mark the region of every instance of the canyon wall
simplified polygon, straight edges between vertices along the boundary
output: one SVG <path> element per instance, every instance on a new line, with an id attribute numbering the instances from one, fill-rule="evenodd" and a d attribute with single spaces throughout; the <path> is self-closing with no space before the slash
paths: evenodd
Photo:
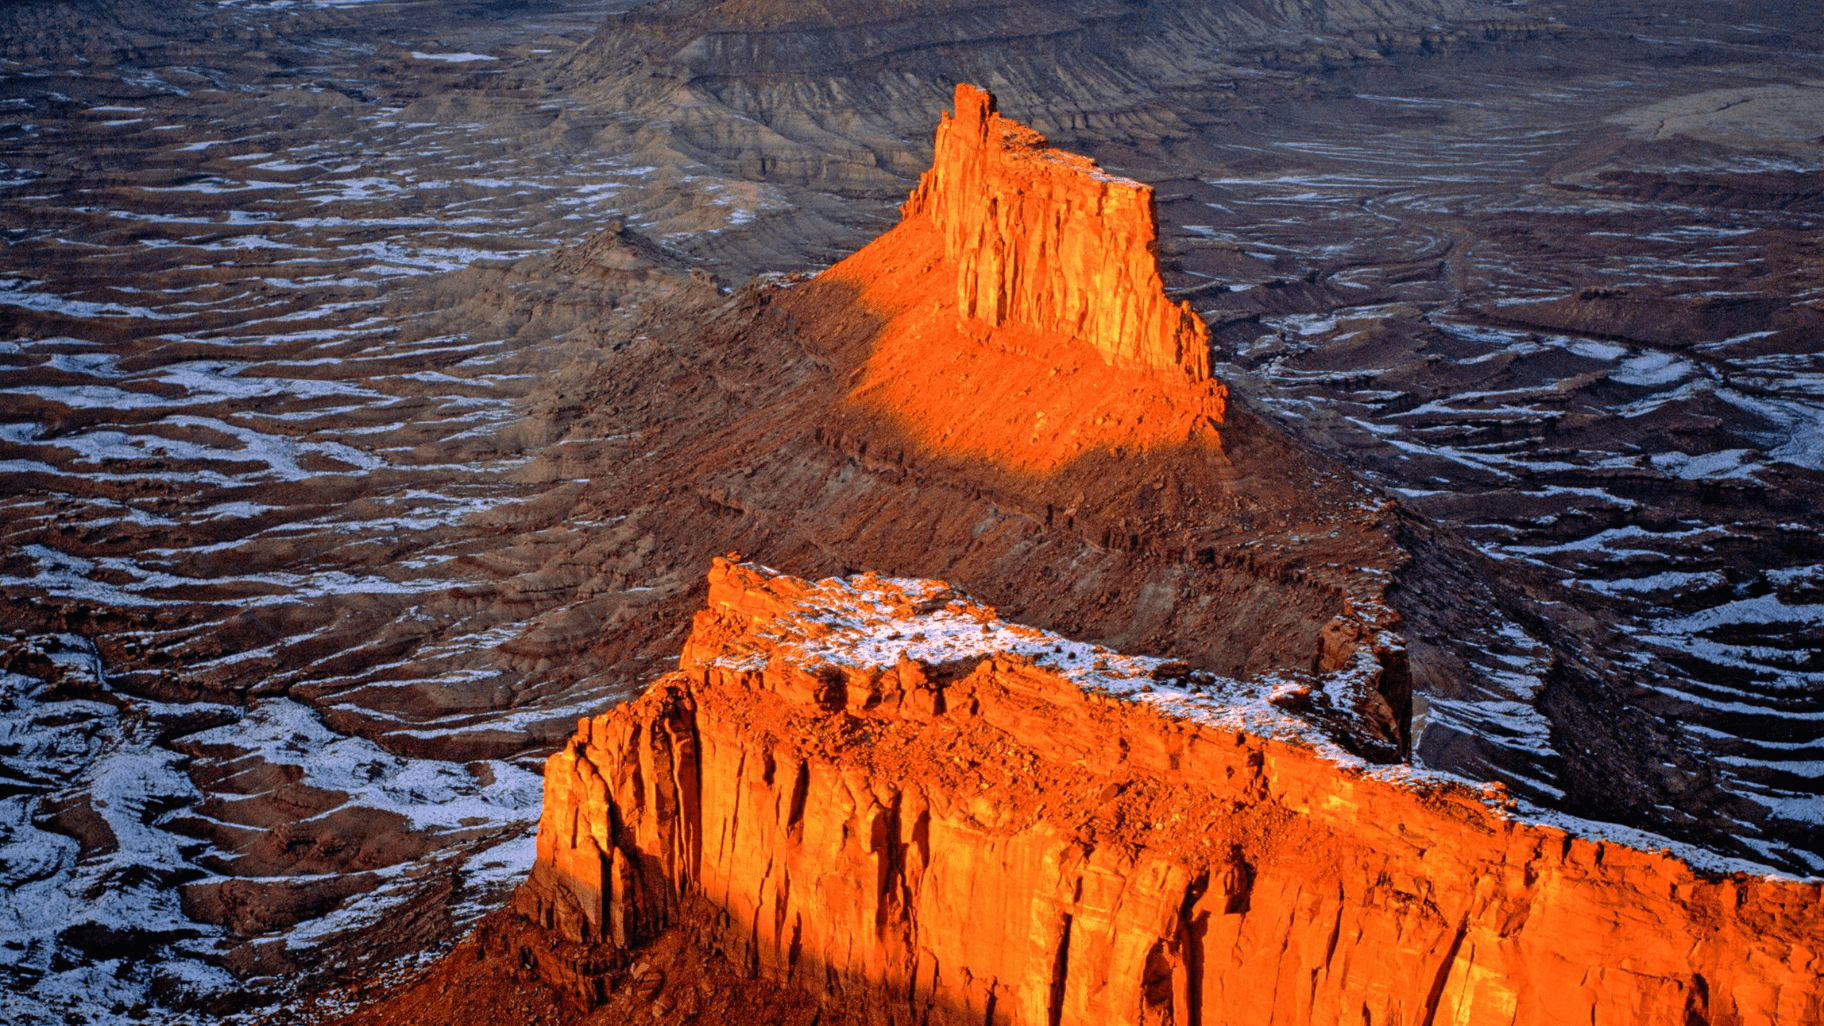
<path id="1" fill-rule="evenodd" d="M 1108 174 L 1087 158 L 1050 148 L 1038 132 L 996 113 L 992 95 L 961 83 L 955 91 L 955 115 L 945 115 L 937 131 L 933 164 L 902 208 L 905 218 L 930 217 L 943 235 L 945 261 L 955 268 L 958 306 L 963 315 L 995 325 L 1014 323 L 1045 333 L 1086 341 L 1116 366 L 1180 372 L 1197 381 L 1209 378 L 1208 329 L 1186 302 L 1174 303 L 1165 295 L 1156 257 L 1157 234 L 1153 190 L 1147 185 Z"/>
<path id="2" fill-rule="evenodd" d="M 1700 875 L 1680 860 L 1521 821 L 1499 795 L 1397 767 L 1372 769 L 1342 752 L 1308 711 L 1325 681 L 1230 681 L 1157 659 L 1131 658 L 1010 623 L 936 582 L 865 577 L 811 584 L 721 560 L 677 670 L 635 701 L 588 721 L 548 763 L 536 866 L 515 908 L 586 955 L 522 954 L 588 1002 L 601 999 L 632 950 L 677 927 L 751 976 L 800 989 L 823 1003 L 825 1022 L 1029 1024 L 1033 1026 L 1303 1024 L 1803 1024 L 1824 1021 L 1824 918 L 1819 885 L 1740 875 Z"/>

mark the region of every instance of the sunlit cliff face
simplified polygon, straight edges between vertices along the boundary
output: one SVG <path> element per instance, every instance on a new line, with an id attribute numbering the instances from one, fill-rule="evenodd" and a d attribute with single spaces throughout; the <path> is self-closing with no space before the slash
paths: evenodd
<path id="1" fill-rule="evenodd" d="M 1227 389 L 1209 377 L 1207 328 L 1189 307 L 1166 296 L 1155 253 L 1156 231 L 1151 187 L 1104 173 L 1091 160 L 1047 147 L 1037 132 L 997 114 L 990 95 L 965 83 L 956 91 L 956 112 L 938 127 L 935 162 L 902 209 L 905 218 L 897 228 L 819 277 L 819 286 L 855 289 L 858 307 L 881 319 L 871 355 L 849 394 L 849 403 L 894 420 L 923 448 L 1029 472 L 1047 472 L 1091 451 L 1123 453 L 1190 444 L 1218 462 Z"/>
<path id="2" fill-rule="evenodd" d="M 643 947 L 673 924 L 696 930 L 747 975 L 819 994 L 836 1021 L 933 1026 L 1243 1026 L 1325 1023 L 1565 1026 L 1589 1023 L 1815 1024 L 1824 1005 L 1813 946 L 1821 925 L 1816 884 L 1754 877 L 1702 877 L 1670 854 L 1579 837 L 1511 813 L 1499 795 L 1423 769 L 1368 767 L 1340 752 L 1319 724 L 1289 709 L 1270 681 L 1240 682 L 1127 656 L 1007 622 L 939 582 L 864 576 L 813 583 L 718 560 L 680 665 L 637 700 L 591 720 L 548 762 L 536 868 L 514 903 L 549 939 L 527 950 L 544 978 L 595 1005 Z"/>
<path id="3" fill-rule="evenodd" d="M 902 209 L 907 220 L 928 217 L 944 236 L 944 259 L 955 267 L 958 312 L 991 325 L 1015 324 L 1088 342 L 1111 365 L 1179 373 L 1194 381 L 1209 378 L 1208 329 L 1185 302 L 1174 303 L 1165 295 L 1156 257 L 1157 228 L 1152 187 L 1105 173 L 1090 159 L 1049 148 L 1040 133 L 997 114 L 992 95 L 967 84 L 957 85 L 954 116 L 945 116 L 937 131 L 934 162 Z"/>

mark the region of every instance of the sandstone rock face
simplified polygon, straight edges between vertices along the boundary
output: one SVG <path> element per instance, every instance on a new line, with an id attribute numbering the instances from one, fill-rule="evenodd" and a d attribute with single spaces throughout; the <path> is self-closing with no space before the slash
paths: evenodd
<path id="1" fill-rule="evenodd" d="M 1179 674 L 1170 662 L 1130 658 L 1012 625 L 936 582 L 864 577 L 811 584 L 721 562 L 679 668 L 636 701 L 590 721 L 549 762 L 536 868 L 515 903 L 528 918 L 604 954 L 543 968 L 590 1000 L 602 994 L 594 973 L 676 925 L 752 973 L 823 999 L 830 1022 L 1088 1024 L 1799 1024 L 1824 1018 L 1819 885 L 1747 876 L 1702 876 L 1674 857 L 1578 837 L 1512 816 L 1495 795 L 1409 771 L 1367 770 L 1259 685 Z"/>
<path id="2" fill-rule="evenodd" d="M 889 424 L 916 448 L 947 462 L 985 464 L 1026 477 L 1054 477 L 1101 454 L 1178 452 L 1181 462 L 1232 468 L 1220 434 L 1228 419 L 1227 386 L 1209 376 L 1209 330 L 1189 306 L 1166 296 L 1155 252 L 1156 228 L 1150 187 L 1106 174 L 1088 159 L 1049 148 L 1037 133 L 996 113 L 990 95 L 965 83 L 956 88 L 957 116 L 945 116 L 939 127 L 934 162 L 904 206 L 902 223 L 816 277 L 812 309 L 849 309 L 843 320 L 864 320 L 866 352 L 841 406 L 855 416 Z"/>
<path id="3" fill-rule="evenodd" d="M 946 114 L 937 131 L 933 164 L 901 210 L 906 218 L 929 217 L 942 232 L 945 260 L 955 267 L 958 309 L 991 325 L 1011 323 L 1088 342 L 1117 366 L 1180 371 L 1196 381 L 1209 378 L 1208 329 L 1186 302 L 1174 303 L 1165 295 L 1156 257 L 1157 231 L 1152 187 L 1108 174 L 1089 159 L 1048 147 L 1042 135 L 997 113 L 992 95 L 969 84 L 956 86 L 954 116 Z"/>

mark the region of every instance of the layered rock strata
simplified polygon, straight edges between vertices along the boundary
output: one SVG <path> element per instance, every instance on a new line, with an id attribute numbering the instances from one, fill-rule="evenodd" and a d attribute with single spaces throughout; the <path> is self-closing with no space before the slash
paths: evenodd
<path id="1" fill-rule="evenodd" d="M 1106 173 L 1088 158 L 1051 148 L 1039 132 L 997 114 L 992 95 L 967 83 L 956 86 L 953 115 L 945 114 L 936 133 L 934 163 L 901 209 L 906 219 L 929 217 L 942 233 L 945 260 L 955 268 L 958 312 L 996 326 L 1009 323 L 1089 343 L 1113 365 L 1180 372 L 1197 381 L 1209 378 L 1208 329 L 1186 302 L 1174 303 L 1166 296 L 1157 261 L 1157 229 L 1153 188 Z"/>
<path id="2" fill-rule="evenodd" d="M 522 953 L 589 1001 L 601 1000 L 626 954 L 679 925 L 748 974 L 800 989 L 823 1004 L 825 1021 L 1020 1024 L 1567 1024 L 1808 1024 L 1824 1018 L 1819 885 L 1740 875 L 1703 876 L 1666 852 L 1650 853 L 1520 820 L 1492 793 L 1404 770 L 1371 770 L 1340 752 L 1281 681 L 1234 682 L 1016 627 L 936 582 L 865 577 L 808 584 L 750 566 L 719 563 L 679 668 L 636 701 L 588 721 L 548 763 L 537 863 L 515 907 L 570 943 Z"/>

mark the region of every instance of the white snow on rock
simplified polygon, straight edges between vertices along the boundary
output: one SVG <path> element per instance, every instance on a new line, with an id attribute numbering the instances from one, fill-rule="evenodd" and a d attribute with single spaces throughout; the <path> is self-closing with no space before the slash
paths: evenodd
<path id="1" fill-rule="evenodd" d="M 367 740 L 334 734 L 306 707 L 283 697 L 263 700 L 244 713 L 232 706 L 154 702 L 113 692 L 94 646 L 78 635 L 28 637 L 25 650 L 49 660 L 59 670 L 55 681 L 0 670 L 0 890 L 0 970 L 10 981 L 0 992 L 0 1021 L 12 1026 L 63 1026 L 73 1013 L 92 1023 L 128 1023 L 127 1012 L 157 991 L 162 1003 L 244 987 L 213 959 L 222 928 L 192 920 L 183 911 L 180 884 L 224 878 L 209 867 L 232 864 L 235 856 L 167 827 L 204 797 L 185 772 L 189 757 L 160 742 L 172 730 L 185 734 L 185 747 L 234 749 L 242 759 L 299 767 L 305 785 L 345 795 L 344 805 L 396 813 L 414 831 L 474 838 L 446 848 L 437 861 L 455 870 L 465 897 L 455 910 L 459 926 L 487 913 L 530 868 L 543 784 L 538 774 L 503 760 L 463 763 L 393 756 Z M 422 863 L 407 861 L 372 872 L 380 885 L 287 932 L 284 944 L 307 949 L 351 929 L 373 926 L 415 892 Z M 59 808 L 87 809 L 104 827 L 89 826 L 83 842 L 58 829 L 49 817 Z M 161 1021 L 180 1025 L 216 1020 L 166 1010 Z"/>
<path id="2" fill-rule="evenodd" d="M 153 986 L 179 994 L 212 992 L 235 986 L 233 977 L 206 959 L 221 928 L 191 921 L 182 911 L 177 882 L 209 875 L 193 861 L 204 845 L 161 828 L 172 812 L 202 797 L 182 769 L 184 757 L 154 742 L 165 725 L 201 712 L 232 716 L 226 708 L 172 705 L 110 695 L 93 646 L 73 634 L 33 638 L 31 644 L 92 693 L 111 699 L 61 697 L 49 681 L 0 671 L 0 747 L 9 794 L 0 799 L 0 886 L 8 895 L 0 905 L 0 969 L 10 980 L 0 991 L 0 1020 L 12 1024 L 64 1023 L 69 1011 L 88 1016 L 142 1002 Z M 79 841 L 47 827 L 47 799 L 63 805 L 85 804 L 106 826 L 99 846 L 85 853 Z"/>
<path id="3" fill-rule="evenodd" d="M 433 53 L 417 51 L 412 51 L 411 55 L 414 59 L 455 63 L 464 63 L 480 61 L 496 61 L 500 58 L 492 56 L 467 52 L 453 53 Z"/>
<path id="4" fill-rule="evenodd" d="M 1149 706 L 1168 716 L 1301 746 L 1345 770 L 1403 786 L 1423 788 L 1452 783 L 1479 790 L 1483 785 L 1456 774 L 1412 765 L 1372 765 L 1336 743 L 1333 724 L 1318 724 L 1276 702 L 1294 692 L 1328 691 L 1340 681 L 1293 680 L 1277 674 L 1244 681 L 1201 673 L 1177 674 L 1166 659 L 1124 654 L 1031 627 L 1002 621 L 988 608 L 940 581 L 867 575 L 819 580 L 788 615 L 755 627 L 755 634 L 771 642 L 778 659 L 814 672 L 817 667 L 889 669 L 904 658 L 930 666 L 1011 654 L 1077 685 L 1086 694 Z M 1664 850 L 1701 872 L 1793 878 L 1764 864 L 1730 857 L 1635 828 L 1573 817 L 1521 799 L 1508 809 L 1491 801 L 1491 811 L 1589 839 L 1650 851 Z M 1476 717 L 1502 744 L 1549 755 L 1549 724 L 1524 701 L 1493 700 L 1453 704 L 1444 714 Z M 1542 649 L 1518 627 L 1505 625 L 1521 654 L 1495 658 L 1507 667 L 1485 667 L 1491 692 L 1529 698 L 1541 687 Z M 765 657 L 755 653 L 722 656 L 712 664 L 746 672 L 766 669 Z M 1786 815 L 1815 815 L 1812 806 L 1792 801 Z M 748 568 L 779 577 L 772 569 L 748 563 Z"/>

